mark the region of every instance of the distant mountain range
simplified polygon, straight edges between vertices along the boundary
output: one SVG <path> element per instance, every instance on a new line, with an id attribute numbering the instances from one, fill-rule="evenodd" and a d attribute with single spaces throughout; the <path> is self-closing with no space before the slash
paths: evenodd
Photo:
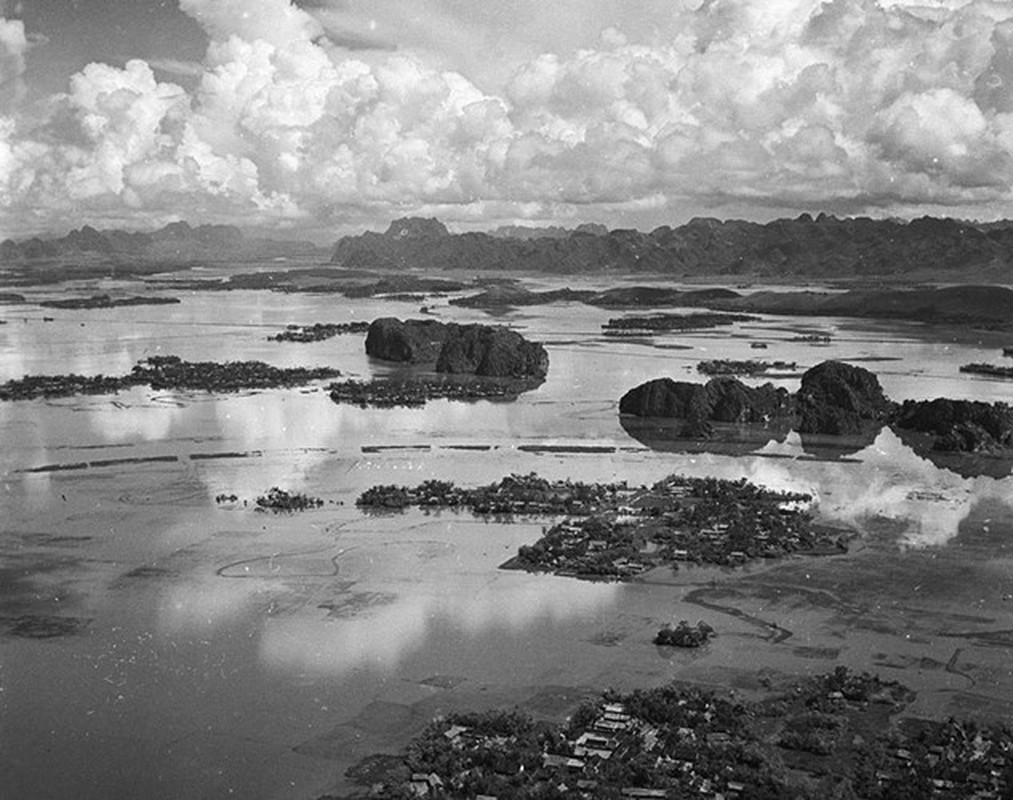
<path id="1" fill-rule="evenodd" d="M 394 221 L 385 233 L 369 232 L 340 239 L 330 260 L 347 267 L 489 270 L 493 269 L 572 274 L 590 272 L 641 273 L 668 273 L 679 277 L 705 274 L 824 277 L 867 277 L 945 273 L 944 278 L 958 281 L 973 280 L 1013 281 L 1013 222 L 982 224 L 926 217 L 908 222 L 864 218 L 840 219 L 822 214 L 815 218 L 805 213 L 796 219 L 784 219 L 764 224 L 736 220 L 696 219 L 681 227 L 662 226 L 648 233 L 625 229 L 607 231 L 600 226 L 585 226 L 562 234 L 558 228 L 548 229 L 545 235 L 536 235 L 537 229 L 500 229 L 492 233 L 451 233 L 436 219 L 406 218 Z"/>
<path id="2" fill-rule="evenodd" d="M 550 274 L 612 273 L 623 274 L 660 273 L 678 277 L 705 275 L 782 278 L 930 277 L 949 282 L 1013 282 L 1013 222 L 980 223 L 925 217 L 911 221 L 802 215 L 795 219 L 783 219 L 764 224 L 735 220 L 695 219 L 679 227 L 662 226 L 648 233 L 630 229 L 607 230 L 603 225 L 582 225 L 576 228 L 508 226 L 486 233 L 451 233 L 440 220 L 412 217 L 395 220 L 384 233 L 368 232 L 338 240 L 330 261 L 348 268 L 488 271 L 492 270 L 540 272 Z M 151 233 L 99 231 L 87 225 L 60 238 L 0 242 L 0 264 L 72 258 L 118 260 L 125 258 L 182 262 L 198 259 L 265 259 L 303 255 L 325 255 L 327 251 L 310 242 L 274 240 L 246 235 L 236 226 L 173 223 Z"/>
<path id="3" fill-rule="evenodd" d="M 38 237 L 19 242 L 8 239 L 0 243 L 0 263 L 87 257 L 129 257 L 177 261 L 201 258 L 232 258 L 255 257 L 259 259 L 300 255 L 324 254 L 327 250 L 309 242 L 276 240 L 246 236 L 238 227 L 225 225 L 204 225 L 193 227 L 185 222 L 174 222 L 154 232 L 146 233 L 117 230 L 100 231 L 87 225 L 60 238 L 43 239 Z"/>

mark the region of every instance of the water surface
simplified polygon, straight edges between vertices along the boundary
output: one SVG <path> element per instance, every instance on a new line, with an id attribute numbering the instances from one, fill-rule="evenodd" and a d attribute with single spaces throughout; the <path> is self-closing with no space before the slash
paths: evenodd
<path id="1" fill-rule="evenodd" d="M 1013 628 L 1012 477 L 962 477 L 922 459 L 887 429 L 847 458 L 809 453 L 795 433 L 739 456 L 654 451 L 629 436 L 618 422 L 616 401 L 631 386 L 662 375 L 702 381 L 694 365 L 703 358 L 797 360 L 800 371 L 827 358 L 851 358 L 876 372 L 891 398 L 960 397 L 1006 401 L 1012 384 L 960 375 L 959 364 L 997 359 L 997 339 L 917 325 L 774 317 L 698 333 L 665 334 L 643 344 L 604 338 L 599 326 L 618 312 L 560 303 L 494 317 L 549 346 L 549 380 L 514 403 L 431 403 L 423 409 L 368 410 L 332 404 L 321 386 L 220 396 L 136 389 L 113 396 L 0 404 L 3 511 L 0 544 L 0 785 L 10 797 L 310 797 L 339 786 L 343 769 L 366 752 L 397 747 L 433 715 L 452 708 L 505 704 L 559 717 L 585 692 L 686 678 L 752 690 L 763 671 L 807 672 L 843 663 L 901 678 L 920 690 L 917 713 L 1008 710 L 1013 693 L 1005 631 Z M 451 513 L 364 516 L 353 507 L 356 494 L 376 483 L 416 483 L 434 477 L 475 485 L 529 470 L 551 477 L 648 483 L 673 472 L 736 478 L 815 494 L 824 520 L 862 532 L 857 548 L 841 559 L 797 559 L 740 570 L 658 571 L 639 584 L 590 583 L 495 569 L 552 520 L 489 522 Z M 76 311 L 0 308 L 0 381 L 33 373 L 119 374 L 150 354 L 172 354 L 191 359 L 261 359 L 280 366 L 332 365 L 355 378 L 383 374 L 390 368 L 365 357 L 360 335 L 307 344 L 268 342 L 285 325 L 416 315 L 416 303 L 233 291 L 185 294 L 180 305 Z M 649 643 L 662 622 L 705 617 L 720 631 L 713 645 L 694 653 L 667 652 Z M 289 517 L 254 513 L 251 500 L 274 485 L 326 498 L 323 509 Z M 489 321 L 487 314 L 428 302 L 440 320 Z M 539 452 L 542 445 L 596 445 L 602 453 Z M 825 347 L 791 340 L 811 329 L 833 334 Z M 767 622 L 791 631 L 790 639 L 773 641 Z M 236 504 L 215 504 L 219 492 L 239 495 Z M 797 376 L 777 380 L 794 391 Z"/>

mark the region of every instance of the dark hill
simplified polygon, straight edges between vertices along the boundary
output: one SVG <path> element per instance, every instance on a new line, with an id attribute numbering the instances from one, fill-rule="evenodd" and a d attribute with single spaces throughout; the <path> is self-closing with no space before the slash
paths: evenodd
<path id="1" fill-rule="evenodd" d="M 704 384 L 661 378 L 646 382 L 628 391 L 619 401 L 619 414 L 687 420 L 687 430 L 695 436 L 707 433 L 707 423 L 764 423 L 788 417 L 797 417 L 799 432 L 838 435 L 859 434 L 868 423 L 883 425 L 895 406 L 885 397 L 876 376 L 866 369 L 836 361 L 826 361 L 806 371 L 802 377 L 800 389 L 793 397 L 786 390 L 768 383 L 758 387 L 751 387 L 732 377 L 713 378 Z"/>
<path id="2" fill-rule="evenodd" d="M 202 225 L 194 227 L 180 220 L 150 233 L 115 230 L 100 231 L 87 225 L 62 237 L 49 239 L 34 238 L 19 242 L 8 239 L 0 243 L 0 263 L 15 263 L 66 258 L 99 258 L 113 260 L 124 258 L 152 259 L 179 261 L 200 258 L 266 258 L 316 254 L 320 252 L 317 246 L 309 242 L 275 240 L 246 236 L 238 227 L 226 225 Z"/>
<path id="3" fill-rule="evenodd" d="M 475 324 L 462 325 L 431 320 L 380 318 L 370 324 L 365 344 L 367 354 L 375 358 L 409 364 L 432 364 L 438 373 L 542 381 L 546 376 L 549 364 L 548 355 L 543 345 L 528 340 L 516 332 L 505 327 Z"/>
<path id="4" fill-rule="evenodd" d="M 965 285 L 937 288 L 893 290 L 889 289 L 857 290 L 837 294 L 808 292 L 757 292 L 747 296 L 711 302 L 712 307 L 730 310 L 790 315 L 840 316 L 873 318 L 904 319 L 943 324 L 967 324 L 983 328 L 1008 329 L 1013 321 L 1013 290 L 1000 286 Z"/>
<path id="5" fill-rule="evenodd" d="M 391 267 L 495 269 L 558 273 L 615 271 L 623 273 L 658 272 L 679 275 L 714 274 L 756 274 L 774 276 L 844 277 L 945 272 L 958 282 L 974 275 L 1008 276 L 1013 259 L 1013 229 L 995 225 L 983 226 L 947 219 L 923 218 L 907 222 L 864 218 L 840 219 L 822 214 L 815 218 L 807 214 L 764 224 L 735 220 L 695 219 L 680 227 L 661 226 L 653 231 L 582 229 L 563 235 L 562 229 L 551 229 L 549 235 L 535 236 L 530 229 L 500 229 L 493 235 L 482 233 L 451 234 L 436 220 L 405 219 L 396 221 L 385 234 L 369 233 L 340 239 L 331 260 L 347 267 Z"/>

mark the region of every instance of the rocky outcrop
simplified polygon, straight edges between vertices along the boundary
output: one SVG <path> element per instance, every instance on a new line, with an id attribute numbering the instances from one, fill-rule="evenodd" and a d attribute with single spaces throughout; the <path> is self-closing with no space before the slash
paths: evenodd
<path id="1" fill-rule="evenodd" d="M 386 237 L 398 239 L 427 240 L 439 239 L 450 235 L 448 230 L 444 224 L 435 218 L 422 218 L 412 217 L 410 218 L 402 218 L 392 222 L 385 234 Z"/>
<path id="2" fill-rule="evenodd" d="M 413 364 L 435 362 L 439 356 L 449 332 L 449 326 L 434 320 L 410 320 L 404 321 L 394 318 L 380 318 L 371 323 L 368 330 L 365 345 L 367 355 L 384 360 Z"/>
<path id="3" fill-rule="evenodd" d="M 647 417 L 683 419 L 687 421 L 687 432 L 706 432 L 706 422 L 740 423 L 765 423 L 797 416 L 799 432 L 838 435 L 863 433 L 871 424 L 883 424 L 894 406 L 884 395 L 875 375 L 865 369 L 829 360 L 809 370 L 803 375 L 801 388 L 795 397 L 769 383 L 753 388 L 732 377 L 713 378 L 705 384 L 678 382 L 668 378 L 652 380 L 629 391 L 620 400 L 619 413 Z"/>
<path id="4" fill-rule="evenodd" d="M 893 423 L 897 428 L 930 434 L 934 437 L 932 446 L 935 450 L 947 452 L 998 453 L 1013 447 L 1013 408 L 1002 402 L 992 403 L 940 398 L 927 401 L 905 401 L 896 414 Z"/>
<path id="5" fill-rule="evenodd" d="M 745 423 L 764 423 L 791 415 L 793 407 L 791 397 L 785 389 L 775 387 L 769 383 L 759 387 L 750 387 L 735 378 L 723 377 L 713 379 L 704 384 L 680 382 L 667 378 L 653 380 L 632 389 L 620 399 L 619 413 L 645 417 L 659 417 L 686 420 L 684 431 L 687 436 L 704 437 L 711 435 L 710 423 L 715 422 L 740 424 Z"/>
<path id="6" fill-rule="evenodd" d="M 471 374 L 483 377 L 498 377 L 541 380 L 546 377 L 549 361 L 547 352 L 541 344 L 529 341 L 514 331 L 498 326 L 475 325 L 459 326 L 451 326 L 436 362 L 436 372 L 456 374 Z"/>
<path id="7" fill-rule="evenodd" d="M 850 455 L 871 445 L 884 426 L 890 425 L 908 446 L 935 464 L 968 477 L 987 474 L 999 478 L 1008 477 L 1013 466 L 1013 405 L 941 398 L 924 401 L 907 400 L 899 407 L 885 396 L 876 375 L 862 368 L 836 361 L 826 361 L 805 372 L 796 395 L 768 384 L 753 388 L 732 377 L 714 378 L 705 384 L 678 382 L 666 377 L 653 380 L 631 389 L 619 400 L 620 424 L 634 438 L 655 450 L 685 452 L 714 452 L 736 455 L 754 451 L 772 439 L 782 440 L 789 428 L 799 432 L 804 451 L 834 458 Z M 745 426 L 714 428 L 717 422 L 749 423 Z"/>
<path id="8" fill-rule="evenodd" d="M 400 320 L 393 318 L 381 318 L 370 324 L 366 340 L 366 353 L 373 357 L 410 364 L 433 364 L 438 373 L 541 381 L 546 377 L 549 361 L 547 352 L 541 344 L 529 341 L 516 332 L 502 326 L 461 325 L 430 320 Z"/>
<path id="9" fill-rule="evenodd" d="M 652 380 L 631 389 L 619 401 L 619 413 L 637 416 L 681 419 L 708 418 L 710 409 L 705 384 L 681 382 L 666 377 Z"/>
<path id="10" fill-rule="evenodd" d="M 751 387 L 734 378 L 728 377 L 720 377 L 710 380 L 706 385 L 711 409 L 710 419 L 717 422 L 740 423 L 764 423 L 774 419 L 791 415 L 793 408 L 792 398 L 786 390 L 769 383 L 756 387 Z"/>
<path id="11" fill-rule="evenodd" d="M 800 416 L 798 430 L 802 433 L 814 433 L 834 435 L 855 435 L 863 433 L 872 425 L 882 425 L 895 406 L 885 396 L 876 376 L 866 369 L 837 361 L 826 361 L 803 373 L 796 401 Z"/>
<path id="12" fill-rule="evenodd" d="M 619 413 L 647 417 L 677 418 L 695 422 L 761 423 L 798 415 L 800 432 L 839 435 L 859 433 L 871 422 L 883 424 L 895 406 L 884 395 L 876 376 L 867 370 L 840 362 L 826 361 L 803 374 L 800 391 L 794 396 L 770 383 L 757 387 L 748 386 L 736 378 L 727 376 L 714 378 L 704 384 L 675 381 L 669 378 L 655 379 L 632 389 L 620 399 Z"/>

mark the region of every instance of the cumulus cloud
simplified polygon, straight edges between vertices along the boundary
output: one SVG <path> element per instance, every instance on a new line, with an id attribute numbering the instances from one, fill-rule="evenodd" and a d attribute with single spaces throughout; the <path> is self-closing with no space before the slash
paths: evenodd
<path id="1" fill-rule="evenodd" d="M 29 47 L 29 43 L 23 23 L 19 20 L 11 20 L 3 18 L 2 13 L 3 9 L 0 5 L 0 108 L 15 99 L 20 93 L 20 82 L 26 68 L 25 57 Z"/>
<path id="2" fill-rule="evenodd" d="M 194 61 L 187 61 L 176 59 L 152 59 L 147 62 L 155 72 L 159 71 L 179 76 L 188 77 L 199 77 L 203 75 L 204 71 L 204 66 L 202 62 Z"/>
<path id="3" fill-rule="evenodd" d="M 322 33 L 322 28 L 314 17 L 285 0 L 266 0 L 260 3 L 249 0 L 179 0 L 180 8 L 201 23 L 210 36 L 218 40 L 226 40 L 234 36 L 249 41 L 264 41 L 276 47 L 284 47 L 293 43 L 311 40 Z"/>
<path id="4" fill-rule="evenodd" d="M 727 0 L 637 1 L 638 15 L 622 15 L 611 0 L 568 0 L 555 6 L 515 0 L 514 8 L 541 22 L 573 20 L 572 30 L 538 31 L 544 52 L 533 53 L 492 33 L 499 25 L 512 35 L 528 31 L 523 13 L 507 24 L 500 12 L 444 0 L 429 0 L 399 23 L 390 2 L 375 3 L 378 24 L 356 2 L 357 13 L 295 6 L 287 0 L 180 0 L 180 7 L 202 24 L 212 40 L 201 65 L 130 62 L 122 68 L 94 63 L 75 76 L 66 95 L 51 99 L 43 122 L 11 114 L 0 120 L 0 208 L 41 221 L 72 206 L 100 217 L 127 211 L 154 218 L 180 208 L 207 218 L 324 226 L 334 219 L 381 222 L 393 215 L 438 209 L 452 220 L 489 216 L 573 216 L 596 209 L 632 213 L 727 203 L 739 206 L 864 211 L 976 209 L 985 217 L 1008 200 L 1013 179 L 1013 7 L 988 0 L 913 3 L 883 0 Z M 27 41 L 21 23 L 0 22 L 0 76 L 22 74 Z M 506 59 L 509 69 L 482 70 L 481 42 Z M 188 76 L 187 88 L 159 80 L 155 72 Z M 608 26 L 590 36 L 588 19 Z M 391 52 L 401 35 L 410 46 Z"/>

